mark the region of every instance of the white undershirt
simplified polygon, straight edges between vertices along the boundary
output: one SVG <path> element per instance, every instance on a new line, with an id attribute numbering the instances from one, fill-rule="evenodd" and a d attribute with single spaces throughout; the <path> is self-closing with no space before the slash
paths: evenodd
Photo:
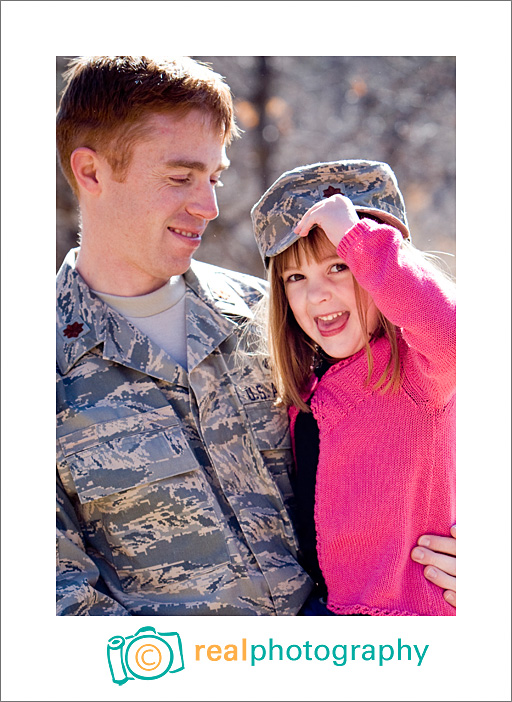
<path id="1" fill-rule="evenodd" d="M 142 296 L 126 297 L 114 295 L 93 291 L 101 300 L 114 309 L 165 351 L 186 370 L 187 364 L 185 297 L 186 286 L 183 276 L 176 276 L 171 278 L 167 284 L 153 292 Z"/>

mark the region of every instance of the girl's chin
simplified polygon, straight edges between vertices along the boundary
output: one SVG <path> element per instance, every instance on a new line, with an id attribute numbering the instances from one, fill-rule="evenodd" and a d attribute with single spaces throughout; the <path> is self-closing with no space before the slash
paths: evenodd
<path id="1" fill-rule="evenodd" d="M 326 343 L 323 339 L 323 343 L 317 342 L 325 355 L 337 360 L 342 360 L 350 357 L 354 355 L 363 348 L 364 344 L 363 343 L 355 345 L 352 348 L 346 345 L 332 344 Z"/>

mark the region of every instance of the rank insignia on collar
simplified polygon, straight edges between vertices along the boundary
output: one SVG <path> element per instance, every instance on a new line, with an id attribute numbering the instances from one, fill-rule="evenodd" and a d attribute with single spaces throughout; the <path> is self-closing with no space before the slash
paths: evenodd
<path id="1" fill-rule="evenodd" d="M 216 275 L 212 277 L 208 282 L 208 288 L 213 298 L 224 301 L 230 304 L 235 304 L 236 298 L 237 297 L 232 288 L 228 286 L 222 276 L 219 276 L 220 280 L 216 279 Z"/>
<path id="2" fill-rule="evenodd" d="M 83 336 L 88 333 L 90 329 L 81 318 L 76 318 L 66 325 L 66 326 L 59 329 L 60 333 L 68 343 L 77 339 Z"/>
<path id="3" fill-rule="evenodd" d="M 230 299 L 232 295 L 232 291 L 229 291 L 229 292 L 225 289 L 218 289 L 217 291 L 216 289 L 216 294 L 219 299 L 226 300 L 230 300 Z"/>

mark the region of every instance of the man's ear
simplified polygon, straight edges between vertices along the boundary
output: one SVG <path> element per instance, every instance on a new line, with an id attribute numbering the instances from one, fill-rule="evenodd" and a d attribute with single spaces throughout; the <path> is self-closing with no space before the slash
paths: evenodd
<path id="1" fill-rule="evenodd" d="M 73 173 L 80 188 L 93 195 L 101 193 L 101 186 L 98 172 L 100 165 L 98 155 L 94 150 L 87 147 L 79 147 L 72 152 L 70 159 L 70 163 Z"/>

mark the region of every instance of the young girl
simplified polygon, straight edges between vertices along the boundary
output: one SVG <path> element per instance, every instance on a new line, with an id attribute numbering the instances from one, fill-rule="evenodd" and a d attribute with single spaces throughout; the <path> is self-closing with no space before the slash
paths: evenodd
<path id="1" fill-rule="evenodd" d="M 412 247 L 402 197 L 391 169 L 386 164 L 364 161 L 342 161 L 299 168 L 283 175 L 258 202 L 252 212 L 257 241 L 269 271 L 270 292 L 269 315 L 270 354 L 280 399 L 290 407 L 291 430 L 297 466 L 295 486 L 302 527 L 298 532 L 305 558 L 313 571 L 318 554 L 317 582 L 326 586 L 328 611 L 339 615 L 405 616 L 410 615 L 455 615 L 455 609 L 444 600 L 442 591 L 424 579 L 422 566 L 410 560 L 410 550 L 422 533 L 447 534 L 455 521 L 455 315 L 454 286 Z"/>

